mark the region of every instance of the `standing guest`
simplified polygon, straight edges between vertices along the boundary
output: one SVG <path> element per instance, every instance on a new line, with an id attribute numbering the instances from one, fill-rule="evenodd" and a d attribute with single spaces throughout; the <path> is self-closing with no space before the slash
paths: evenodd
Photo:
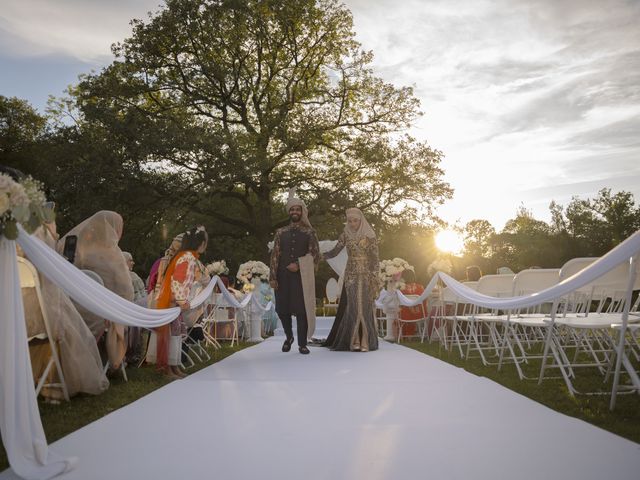
<path id="1" fill-rule="evenodd" d="M 291 190 L 287 204 L 287 209 L 291 224 L 276 231 L 270 265 L 270 285 L 275 290 L 276 311 L 282 323 L 286 338 L 282 348 L 283 353 L 290 351 L 294 338 L 292 326 L 292 316 L 296 315 L 299 353 L 308 354 L 307 340 L 310 320 L 315 326 L 315 295 L 314 270 L 319 262 L 319 246 L 316 234 L 309 221 L 306 205 L 300 198 L 295 197 L 295 191 Z M 314 266 L 309 269 L 305 267 L 311 258 Z M 303 263 L 303 271 L 300 270 Z"/>
<path id="2" fill-rule="evenodd" d="M 162 284 L 166 270 L 170 262 L 181 248 L 182 244 L 183 232 L 174 238 L 171 244 L 165 252 L 164 256 L 156 260 L 152 266 L 149 277 L 147 289 L 149 301 L 148 301 L 150 308 L 155 308 L 155 302 L 159 294 L 160 288 Z"/>
<path id="3" fill-rule="evenodd" d="M 186 332 L 183 315 L 191 309 L 190 302 L 196 294 L 198 287 L 208 284 L 210 279 L 205 267 L 199 260 L 200 255 L 206 251 L 208 236 L 204 227 L 200 226 L 191 229 L 184 234 L 180 249 L 169 263 L 165 271 L 156 304 L 156 308 L 167 308 L 179 306 L 182 312 L 174 321 L 169 324 L 156 329 L 157 340 L 156 357 L 156 363 L 159 370 L 167 376 L 181 378 L 187 375 L 179 368 L 182 348 L 181 343 L 181 335 Z"/>
<path id="4" fill-rule="evenodd" d="M 333 258 L 341 252 L 343 248 L 347 248 L 348 258 L 343 278 L 344 282 L 337 313 L 330 333 L 324 344 L 333 350 L 360 351 L 364 352 L 378 349 L 377 331 L 375 323 L 374 303 L 380 289 L 378 273 L 379 269 L 378 243 L 374 232 L 361 211 L 357 208 L 349 208 L 346 212 L 347 221 L 343 233 L 339 236 L 337 246 L 323 255 L 325 259 Z"/>
<path id="5" fill-rule="evenodd" d="M 76 236 L 77 240 L 74 263 L 78 268 L 89 270 L 97 274 L 102 280 L 105 287 L 129 301 L 133 301 L 134 293 L 129 270 L 118 244 L 123 234 L 123 219 L 118 213 L 111 211 L 99 211 L 72 229 L 58 243 L 57 249 L 62 255 L 66 239 L 71 236 Z M 112 322 L 107 322 L 107 329 L 106 346 L 109 363 L 113 369 L 118 369 L 123 361 L 127 349 L 126 338 L 126 329 L 124 325 Z M 96 315 L 88 315 L 86 319 L 84 310 L 82 314 L 85 320 L 90 319 L 90 327 L 97 337 L 101 336 L 100 330 L 104 330 L 104 319 L 96 319 Z"/>
<path id="6" fill-rule="evenodd" d="M 472 282 L 477 281 L 482 277 L 482 272 L 479 266 L 475 265 L 471 265 L 466 268 L 465 273 L 466 281 Z"/>

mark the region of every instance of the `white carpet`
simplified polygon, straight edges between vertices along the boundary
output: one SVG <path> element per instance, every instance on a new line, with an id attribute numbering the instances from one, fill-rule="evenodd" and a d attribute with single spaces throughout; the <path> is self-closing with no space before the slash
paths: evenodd
<path id="1" fill-rule="evenodd" d="M 383 342 L 379 351 L 366 353 L 331 352 L 323 348 L 313 348 L 310 356 L 299 355 L 295 346 L 289 354 L 280 352 L 282 337 L 274 337 L 256 346 L 242 351 L 183 380 L 176 381 L 52 444 L 57 454 L 79 457 L 79 465 L 63 479 L 168 479 L 408 479 L 581 479 L 640 479 L 640 445 L 551 410 L 494 383 L 407 348 Z M 319 335 L 326 335 L 327 324 L 320 321 Z M 10 471 L 3 472 L 0 479 L 15 478 Z"/>

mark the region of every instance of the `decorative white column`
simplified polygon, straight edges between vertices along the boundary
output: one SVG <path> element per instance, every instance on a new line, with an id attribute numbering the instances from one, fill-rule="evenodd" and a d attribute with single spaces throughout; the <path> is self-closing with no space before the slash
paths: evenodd
<path id="1" fill-rule="evenodd" d="M 250 318 L 250 337 L 248 341 L 255 343 L 261 342 L 264 340 L 261 335 L 262 333 L 262 323 L 263 311 L 259 305 L 260 288 L 261 280 L 259 279 L 252 279 L 251 282 L 254 286 L 253 293 L 252 291 L 253 297 L 250 303 L 248 311 Z"/>
<path id="2" fill-rule="evenodd" d="M 393 327 L 396 320 L 397 320 L 400 307 L 396 292 L 396 288 L 390 288 L 387 295 L 383 298 L 383 308 L 386 318 L 386 335 L 383 340 L 392 341 L 398 340 L 397 338 L 393 333 Z"/>

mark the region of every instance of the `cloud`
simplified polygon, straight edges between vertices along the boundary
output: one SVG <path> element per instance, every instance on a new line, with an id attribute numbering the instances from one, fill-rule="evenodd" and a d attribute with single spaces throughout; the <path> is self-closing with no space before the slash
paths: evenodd
<path id="1" fill-rule="evenodd" d="M 6 53 L 10 52 L 15 57 L 54 55 L 70 56 L 86 62 L 107 62 L 111 56 L 110 45 L 127 37 L 131 32 L 129 21 L 133 18 L 147 18 L 147 11 L 158 10 L 159 0 L 112 0 L 108 1 L 94 0 L 63 0 L 54 2 L 47 0 L 4 0 L 0 12 L 0 23 L 3 31 L 0 37 L 0 48 Z"/>

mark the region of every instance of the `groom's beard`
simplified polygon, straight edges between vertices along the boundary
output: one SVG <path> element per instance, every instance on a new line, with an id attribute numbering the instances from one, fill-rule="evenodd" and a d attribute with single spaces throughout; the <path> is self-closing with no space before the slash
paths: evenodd
<path id="1" fill-rule="evenodd" d="M 301 215 L 296 213 L 292 213 L 294 214 L 290 214 L 290 219 L 293 223 L 297 223 L 300 221 L 301 217 Z"/>

